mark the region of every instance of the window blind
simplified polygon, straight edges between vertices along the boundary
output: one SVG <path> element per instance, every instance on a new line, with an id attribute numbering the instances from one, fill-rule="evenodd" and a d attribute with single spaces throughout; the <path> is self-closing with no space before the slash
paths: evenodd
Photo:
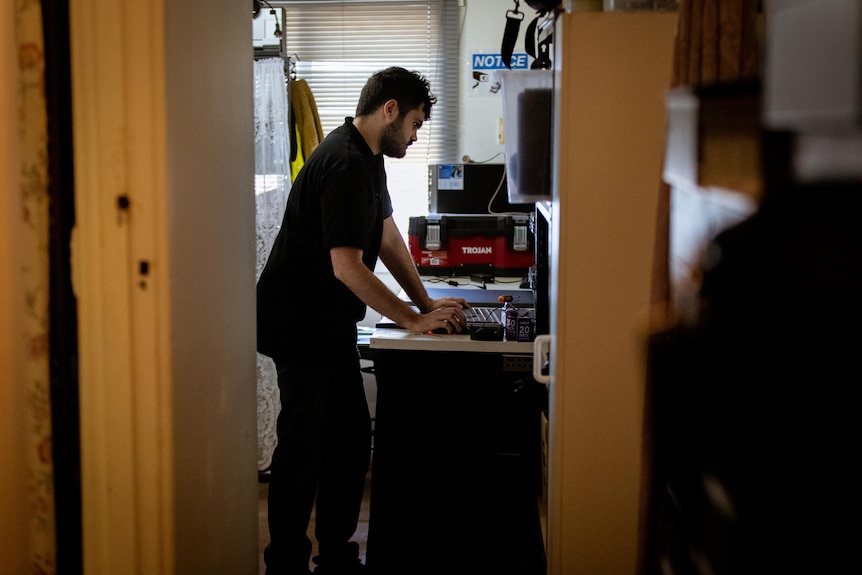
<path id="1" fill-rule="evenodd" d="M 417 71 L 427 78 L 437 99 L 429 119 L 418 132 L 418 141 L 411 146 L 403 159 L 386 158 L 388 183 L 396 212 L 396 222 L 403 234 L 407 234 L 407 220 L 410 215 L 425 215 L 428 210 L 428 165 L 452 160 L 457 140 L 458 72 L 458 50 L 459 16 L 456 0 L 393 0 L 361 1 L 292 0 L 270 3 L 285 9 L 284 33 L 287 53 L 296 59 L 296 77 L 307 81 L 315 99 L 324 134 L 342 124 L 346 116 L 353 116 L 361 89 L 370 75 L 391 65 Z"/>

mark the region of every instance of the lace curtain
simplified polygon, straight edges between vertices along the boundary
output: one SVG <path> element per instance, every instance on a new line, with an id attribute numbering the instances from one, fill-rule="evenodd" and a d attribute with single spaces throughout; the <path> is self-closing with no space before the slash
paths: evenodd
<path id="1" fill-rule="evenodd" d="M 260 276 L 280 226 L 290 184 L 290 156 L 288 91 L 284 60 L 278 57 L 254 61 L 254 102 L 256 230 L 256 277 Z M 268 357 L 257 354 L 258 411 L 258 470 L 265 470 L 269 467 L 276 441 L 276 420 L 280 408 L 276 374 L 274 364 Z"/>

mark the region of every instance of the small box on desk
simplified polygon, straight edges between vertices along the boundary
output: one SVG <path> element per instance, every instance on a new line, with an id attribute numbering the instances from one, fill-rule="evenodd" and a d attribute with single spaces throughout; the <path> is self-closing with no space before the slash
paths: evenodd
<path id="1" fill-rule="evenodd" d="M 432 275 L 468 275 L 476 273 L 485 273 L 498 276 L 523 276 L 535 262 L 535 255 L 531 219 L 533 214 L 499 215 L 468 215 L 432 214 L 427 216 L 411 217 L 409 221 L 408 237 L 411 256 L 421 274 Z"/>

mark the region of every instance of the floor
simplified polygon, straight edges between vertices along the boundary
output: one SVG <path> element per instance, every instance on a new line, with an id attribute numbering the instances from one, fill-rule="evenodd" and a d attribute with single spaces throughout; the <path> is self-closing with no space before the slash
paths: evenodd
<path id="1" fill-rule="evenodd" d="M 267 521 L 267 503 L 268 483 L 259 483 L 259 490 L 259 575 L 265 575 L 265 565 L 263 559 L 263 552 L 269 540 Z M 370 501 L 370 467 L 366 478 L 365 491 L 360 511 L 359 523 L 353 540 L 360 544 L 360 559 L 365 563 Z M 313 537 L 314 527 L 314 515 L 312 511 L 312 517 L 309 527 L 308 533 L 313 545 L 312 556 L 317 554 L 317 543 Z M 314 569 L 314 565 L 310 563 L 310 569 Z"/>

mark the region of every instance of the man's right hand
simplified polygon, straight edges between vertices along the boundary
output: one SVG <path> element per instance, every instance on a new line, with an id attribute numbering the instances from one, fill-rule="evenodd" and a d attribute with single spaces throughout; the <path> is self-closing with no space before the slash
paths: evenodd
<path id="1" fill-rule="evenodd" d="M 422 314 L 417 314 L 415 324 L 403 327 L 417 333 L 438 332 L 444 330 L 449 334 L 466 332 L 466 318 L 463 309 L 460 305 L 440 307 Z"/>

